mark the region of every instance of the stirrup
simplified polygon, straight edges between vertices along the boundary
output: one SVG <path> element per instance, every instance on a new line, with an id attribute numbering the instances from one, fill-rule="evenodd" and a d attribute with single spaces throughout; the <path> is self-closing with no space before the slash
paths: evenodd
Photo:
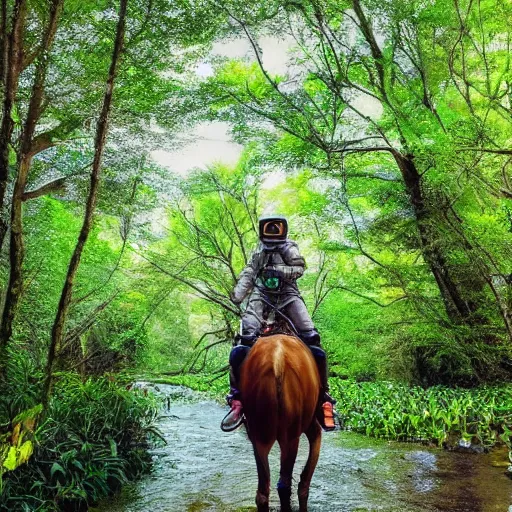
<path id="1" fill-rule="evenodd" d="M 227 433 L 232 432 L 236 430 L 242 426 L 245 422 L 245 415 L 242 413 L 238 421 L 231 426 L 227 428 L 224 424 L 225 419 L 228 417 L 231 412 L 230 410 L 224 417 L 222 421 L 221 422 L 220 427 L 222 431 Z"/>
<path id="2" fill-rule="evenodd" d="M 231 432 L 235 430 L 241 426 L 245 422 L 245 417 L 243 411 L 243 407 L 241 401 L 238 399 L 231 399 L 231 408 L 229 412 L 225 416 L 221 422 L 220 426 L 222 431 L 227 432 Z M 240 414 L 234 423 L 230 423 L 226 426 L 226 419 L 231 415 L 236 413 Z"/>

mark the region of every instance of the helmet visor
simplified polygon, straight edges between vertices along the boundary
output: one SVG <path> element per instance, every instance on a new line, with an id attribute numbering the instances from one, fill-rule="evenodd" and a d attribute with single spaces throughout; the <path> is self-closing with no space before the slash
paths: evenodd
<path id="1" fill-rule="evenodd" d="M 272 239 L 283 240 L 286 236 L 286 228 L 284 222 L 280 220 L 271 220 L 264 223 L 262 229 L 262 234 L 265 238 Z"/>

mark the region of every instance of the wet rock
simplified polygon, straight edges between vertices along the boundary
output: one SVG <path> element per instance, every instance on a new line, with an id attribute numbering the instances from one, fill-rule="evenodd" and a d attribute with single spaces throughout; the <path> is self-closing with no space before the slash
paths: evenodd
<path id="1" fill-rule="evenodd" d="M 488 452 L 487 448 L 481 445 L 473 444 L 472 444 L 466 449 L 455 450 L 458 451 L 476 454 L 483 454 Z"/>
<path id="2" fill-rule="evenodd" d="M 470 448 L 471 446 L 471 441 L 463 439 L 460 439 L 458 443 L 458 446 L 462 448 Z"/>
<path id="3" fill-rule="evenodd" d="M 443 445 L 446 450 L 462 453 L 466 453 L 481 454 L 488 453 L 488 448 L 477 443 L 473 443 L 469 440 L 464 439 L 460 439 L 455 443 L 446 443 Z"/>

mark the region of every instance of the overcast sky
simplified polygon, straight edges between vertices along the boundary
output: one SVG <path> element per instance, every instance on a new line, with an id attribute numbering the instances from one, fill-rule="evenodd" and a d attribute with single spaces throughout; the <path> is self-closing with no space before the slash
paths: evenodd
<path id="1" fill-rule="evenodd" d="M 232 141 L 229 132 L 230 125 L 225 122 L 204 122 L 197 125 L 186 137 L 192 142 L 174 151 L 158 150 L 152 152 L 151 156 L 156 162 L 185 178 L 193 168 L 205 168 L 209 165 L 218 162 L 235 166 L 244 147 Z M 293 44 L 292 38 L 281 38 L 267 36 L 259 38 L 259 44 L 262 51 L 264 66 L 272 74 L 284 73 L 288 67 L 289 51 Z M 212 57 L 219 56 L 231 58 L 248 58 L 255 61 L 254 51 L 246 39 L 239 39 L 232 41 L 215 43 L 211 53 Z M 377 119 L 382 113 L 382 106 L 371 97 L 361 94 L 353 100 L 352 104 L 363 113 Z M 212 66 L 206 61 L 197 65 L 196 72 L 199 76 L 207 77 L 213 74 Z M 269 186 L 282 179 L 281 175 L 277 177 L 269 176 Z"/>
<path id="2" fill-rule="evenodd" d="M 229 124 L 224 122 L 205 122 L 197 125 L 188 138 L 193 142 L 175 151 L 156 150 L 151 153 L 151 157 L 159 164 L 184 177 L 188 175 L 191 169 L 198 168 L 205 168 L 212 163 L 219 162 L 230 165 L 236 164 L 244 147 L 231 140 L 229 133 Z M 281 73 L 286 69 L 288 57 L 288 50 L 291 44 L 290 40 L 286 40 L 269 37 L 262 37 L 259 41 L 263 54 L 264 65 L 271 74 Z M 244 39 L 222 43 L 215 43 L 212 52 L 212 56 L 224 56 L 230 58 L 240 58 L 247 57 L 254 60 L 254 54 L 248 41 Z M 196 71 L 198 75 L 206 77 L 214 73 L 209 63 L 205 62 L 198 65 Z"/>

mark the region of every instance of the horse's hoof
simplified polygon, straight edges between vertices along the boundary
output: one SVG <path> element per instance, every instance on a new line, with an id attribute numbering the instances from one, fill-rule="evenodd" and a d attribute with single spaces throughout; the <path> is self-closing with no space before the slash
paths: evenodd
<path id="1" fill-rule="evenodd" d="M 263 495 L 258 492 L 256 498 L 257 511 L 260 512 L 269 512 L 269 501 L 268 496 Z"/>

